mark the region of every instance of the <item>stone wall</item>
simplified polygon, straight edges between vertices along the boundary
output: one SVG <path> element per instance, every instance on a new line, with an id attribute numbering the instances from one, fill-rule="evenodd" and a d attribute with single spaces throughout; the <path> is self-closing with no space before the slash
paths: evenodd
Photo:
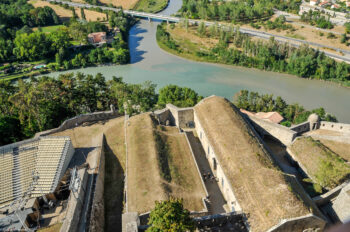
<path id="1" fill-rule="evenodd" d="M 99 164 L 98 168 L 97 173 L 94 195 L 92 202 L 91 212 L 90 219 L 90 225 L 89 230 L 90 232 L 94 232 L 103 231 L 104 227 L 104 197 L 103 199 L 104 193 L 104 189 L 105 167 L 105 158 L 104 145 L 106 141 L 105 140 L 105 136 L 103 135 L 101 146 L 101 150 Z"/>
<path id="2" fill-rule="evenodd" d="M 346 133 L 350 134 L 350 124 L 339 123 L 331 122 L 321 121 L 320 124 L 320 128 L 318 129 L 322 129 L 334 131 L 345 133 Z"/>
<path id="3" fill-rule="evenodd" d="M 87 170 L 86 168 L 81 168 L 83 169 L 78 170 L 78 174 L 81 180 L 81 183 L 77 192 L 74 197 L 72 191 L 69 197 L 66 211 L 66 215 L 63 222 L 60 232 L 74 232 L 78 230 L 80 217 L 84 202 L 84 197 L 87 184 L 88 177 Z"/>
<path id="4" fill-rule="evenodd" d="M 232 186 L 231 186 L 230 182 L 226 176 L 218 160 L 214 150 L 209 142 L 209 141 L 201 124 L 195 112 L 194 113 L 194 123 L 195 121 L 197 135 L 198 135 L 204 150 L 210 166 L 214 174 L 218 179 L 218 185 L 224 197 L 227 202 L 227 207 L 225 210 L 229 212 L 233 212 L 240 211 L 242 210 L 238 202 L 235 197 Z"/>
<path id="5" fill-rule="evenodd" d="M 324 228 L 326 223 L 325 221 L 312 214 L 310 214 L 305 216 L 289 219 L 284 219 L 277 225 L 269 229 L 267 232 L 285 232 L 306 231 L 323 231 Z"/>
<path id="6" fill-rule="evenodd" d="M 188 108 L 179 108 L 171 104 L 167 104 L 166 107 L 166 108 L 170 110 L 175 126 L 182 128 L 190 127 L 194 127 L 194 122 L 193 109 L 192 107 Z"/>
<path id="7" fill-rule="evenodd" d="M 168 122 L 170 126 L 171 125 L 175 126 L 175 120 L 172 116 L 170 110 L 166 108 L 163 108 L 165 109 L 155 111 L 154 114 L 156 119 L 158 120 L 159 124 L 163 125 L 167 125 Z"/>
<path id="8" fill-rule="evenodd" d="M 116 111 L 104 111 L 102 112 L 97 112 L 86 114 L 82 114 L 72 118 L 66 120 L 57 128 L 56 128 L 49 130 L 36 133 L 35 137 L 44 136 L 63 131 L 67 129 L 70 129 L 80 125 L 86 122 L 91 122 L 110 119 L 115 118 L 119 116 L 119 113 Z"/>
<path id="9" fill-rule="evenodd" d="M 286 127 L 279 124 L 273 123 L 269 121 L 257 118 L 257 117 L 245 115 L 246 114 L 242 114 L 245 118 L 249 119 L 250 123 L 251 121 L 254 127 L 260 134 L 265 135 L 267 134 L 270 135 L 278 140 L 282 143 L 287 146 L 292 143 L 292 142 L 295 138 L 297 136 L 297 132 L 293 131 Z"/>
<path id="10" fill-rule="evenodd" d="M 299 135 L 305 132 L 308 132 L 310 129 L 310 122 L 307 121 L 293 126 L 291 128 L 290 126 L 290 130 L 297 132 L 297 135 Z"/>

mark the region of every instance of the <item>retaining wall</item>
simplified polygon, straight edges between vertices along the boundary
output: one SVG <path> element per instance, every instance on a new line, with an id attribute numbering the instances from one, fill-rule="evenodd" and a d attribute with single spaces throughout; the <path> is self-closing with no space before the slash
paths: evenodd
<path id="1" fill-rule="evenodd" d="M 74 193 L 76 197 L 72 196 L 73 192 L 72 191 L 69 197 L 66 211 L 66 215 L 63 222 L 60 232 L 74 232 L 78 230 L 79 223 L 80 217 L 84 202 L 85 191 L 87 183 L 88 178 L 87 169 L 85 168 L 81 168 L 83 169 L 78 170 L 79 177 L 81 178 L 81 183 L 77 193 Z"/>
<path id="2" fill-rule="evenodd" d="M 154 114 L 159 123 L 159 124 L 163 125 L 167 125 L 167 120 L 169 123 L 169 125 L 175 125 L 175 120 L 172 116 L 170 110 L 166 108 L 163 108 L 165 109 L 155 111 Z"/>
<path id="3" fill-rule="evenodd" d="M 245 117 L 248 118 L 253 125 L 256 130 L 263 135 L 266 134 L 270 135 L 278 140 L 282 143 L 287 146 L 292 143 L 292 142 L 295 138 L 297 136 L 297 132 L 293 131 L 286 127 L 279 124 L 273 123 L 269 121 L 257 118 L 257 117 L 241 114 Z"/>
<path id="4" fill-rule="evenodd" d="M 301 133 L 308 132 L 310 129 L 310 123 L 307 121 L 293 126 L 289 128 L 291 129 L 289 130 L 292 130 L 296 132 L 297 132 L 298 135 L 303 134 Z"/>
<path id="5" fill-rule="evenodd" d="M 88 122 L 92 122 L 97 121 L 106 120 L 118 117 L 119 113 L 116 111 L 105 111 L 101 112 L 97 112 L 86 114 L 82 114 L 72 118 L 65 120 L 59 127 L 49 130 L 41 132 L 36 133 L 35 137 L 44 136 L 70 129 L 80 125 L 83 123 Z"/>
<path id="6" fill-rule="evenodd" d="M 310 214 L 305 216 L 289 219 L 284 219 L 277 225 L 266 231 L 269 232 L 286 232 L 305 231 L 323 231 L 323 230 L 325 226 L 326 222 L 318 217 L 312 214 Z"/>
<path id="7" fill-rule="evenodd" d="M 97 231 L 95 232 L 103 231 L 104 227 L 104 197 L 103 199 L 104 193 L 104 189 L 105 167 L 105 158 L 104 145 L 106 141 L 105 140 L 105 136 L 103 135 L 102 139 L 99 164 L 98 168 L 97 173 L 94 195 L 92 202 L 91 212 L 90 219 L 90 224 L 89 231 L 93 232 Z"/>

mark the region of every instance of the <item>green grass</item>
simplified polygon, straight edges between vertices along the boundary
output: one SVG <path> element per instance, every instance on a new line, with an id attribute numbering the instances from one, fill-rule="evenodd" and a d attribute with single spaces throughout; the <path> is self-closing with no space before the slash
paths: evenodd
<path id="1" fill-rule="evenodd" d="M 56 31 L 60 28 L 64 28 L 67 26 L 61 25 L 53 25 L 55 26 L 51 26 L 41 27 L 42 32 L 46 33 L 50 33 Z M 32 29 L 35 31 L 39 29 L 38 27 L 37 27 Z"/>
<path id="2" fill-rule="evenodd" d="M 168 4 L 168 0 L 141 0 L 137 2 L 133 9 L 137 11 L 140 11 L 152 13 L 156 13 L 162 11 Z"/>

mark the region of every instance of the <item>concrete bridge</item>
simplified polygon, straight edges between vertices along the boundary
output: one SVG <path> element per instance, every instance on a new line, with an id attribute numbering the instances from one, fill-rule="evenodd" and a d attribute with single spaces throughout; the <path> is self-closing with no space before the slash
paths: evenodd
<path id="1" fill-rule="evenodd" d="M 302 44 L 306 44 L 313 47 L 317 49 L 321 49 L 326 55 L 337 60 L 346 62 L 350 64 L 350 50 L 341 49 L 334 47 L 316 43 L 284 36 L 277 35 L 266 32 L 259 31 L 245 28 L 239 28 L 240 32 L 252 36 L 261 38 L 266 39 L 270 39 L 270 37 L 274 37 L 276 41 L 285 43 L 286 42 L 292 46 L 297 47 L 301 46 Z M 156 20 L 170 22 L 174 23 L 178 23 L 183 20 L 186 20 L 183 18 L 177 17 L 158 14 L 148 13 L 130 10 L 123 10 L 124 13 L 136 17 L 151 20 Z M 117 8 L 102 6 L 92 5 L 84 3 L 70 2 L 65 1 L 61 0 L 47 0 L 45 1 L 66 4 L 73 7 L 86 8 L 99 8 L 103 10 L 108 10 L 118 12 L 122 9 Z M 199 24 L 202 22 L 204 22 L 206 26 L 211 26 L 217 22 L 214 22 L 199 20 L 188 19 L 189 24 Z M 324 49 L 332 50 L 333 51 L 342 53 L 345 55 L 338 55 L 332 52 L 324 51 Z M 218 26 L 228 30 L 229 28 L 227 25 L 218 23 Z"/>

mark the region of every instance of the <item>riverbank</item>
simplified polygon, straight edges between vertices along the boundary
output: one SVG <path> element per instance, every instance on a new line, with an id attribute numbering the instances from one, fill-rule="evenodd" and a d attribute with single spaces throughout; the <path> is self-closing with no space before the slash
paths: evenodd
<path id="1" fill-rule="evenodd" d="M 294 74 L 294 69 L 300 69 L 300 66 L 306 66 L 304 70 L 300 70 L 300 73 L 306 75 L 301 78 L 306 79 L 320 80 L 335 83 L 348 88 L 350 87 L 350 78 L 349 80 L 350 65 L 343 63 L 337 63 L 332 59 L 321 55 L 311 48 L 305 48 L 298 53 L 305 52 L 308 54 L 295 58 L 288 57 L 281 60 L 277 60 L 278 56 L 282 56 L 280 50 L 286 49 L 286 45 L 275 42 L 269 45 L 267 41 L 263 41 L 256 38 L 249 38 L 245 35 L 233 35 L 233 39 L 225 33 L 221 32 L 217 29 L 217 36 L 210 36 L 212 28 L 204 29 L 202 36 L 200 36 L 198 27 L 182 26 L 169 25 L 161 24 L 163 32 L 159 32 L 160 28 L 157 28 L 157 42 L 159 47 L 163 50 L 173 55 L 179 56 L 183 58 L 199 62 L 203 62 L 233 66 L 243 66 L 243 67 L 292 75 L 300 78 L 303 75 Z M 248 41 L 254 49 L 244 47 Z M 305 63 L 310 55 L 312 63 L 308 64 Z M 319 64 L 316 63 L 320 57 L 324 60 Z M 276 54 L 273 53 L 274 47 L 278 48 Z M 291 63 L 297 67 L 291 69 Z M 261 50 L 266 53 L 261 55 Z M 259 48 L 263 45 L 263 49 Z M 309 69 L 313 66 L 313 70 Z"/>

